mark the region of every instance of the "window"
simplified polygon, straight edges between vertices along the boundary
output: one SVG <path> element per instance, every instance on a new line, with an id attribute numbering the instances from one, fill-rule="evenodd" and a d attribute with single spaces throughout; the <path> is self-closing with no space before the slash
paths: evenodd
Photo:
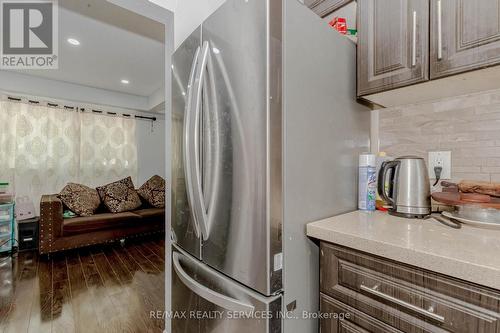
<path id="1" fill-rule="evenodd" d="M 0 179 L 12 183 L 17 196 L 28 195 L 38 207 L 41 195 L 57 193 L 69 182 L 76 182 L 95 187 L 129 176 L 135 181 L 137 177 L 137 159 L 136 126 L 135 120 L 117 116 L 111 116 L 11 101 L 0 101 Z"/>

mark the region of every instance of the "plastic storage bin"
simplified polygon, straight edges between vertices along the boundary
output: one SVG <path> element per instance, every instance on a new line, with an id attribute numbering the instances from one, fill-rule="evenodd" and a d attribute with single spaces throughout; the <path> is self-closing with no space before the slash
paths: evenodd
<path id="1" fill-rule="evenodd" d="M 5 235 L 0 235 L 0 244 L 1 244 L 0 248 L 0 252 L 7 252 L 12 250 L 12 242 L 11 235 L 9 234 L 3 234 Z"/>
<path id="2" fill-rule="evenodd" d="M 11 218 L 10 211 L 6 210 L 2 211 L 1 209 L 0 211 L 0 223 L 3 222 L 11 221 L 10 220 Z"/>
<path id="3" fill-rule="evenodd" d="M 10 188 L 9 183 L 5 182 L 1 182 L 0 180 L 0 194 L 6 193 L 10 192 Z"/>
<path id="4" fill-rule="evenodd" d="M 12 203 L 14 200 L 14 195 L 9 193 L 2 193 L 4 194 L 0 194 L 0 205 Z"/>
<path id="5" fill-rule="evenodd" d="M 13 202 L 8 204 L 1 204 L 0 207 L 0 252 L 8 252 L 12 251 L 14 235 L 14 206 Z"/>

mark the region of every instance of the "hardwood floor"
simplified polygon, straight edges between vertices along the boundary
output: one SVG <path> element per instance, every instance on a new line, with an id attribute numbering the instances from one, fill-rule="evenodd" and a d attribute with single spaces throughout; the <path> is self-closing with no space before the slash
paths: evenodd
<path id="1" fill-rule="evenodd" d="M 151 318 L 150 311 L 164 311 L 164 265 L 165 245 L 163 239 L 151 239 L 128 241 L 122 247 L 119 243 L 104 246 L 81 249 L 43 257 L 34 252 L 22 252 L 10 257 L 0 257 L 0 332 L 60 332 L 64 333 L 79 332 L 163 332 L 164 320 Z"/>

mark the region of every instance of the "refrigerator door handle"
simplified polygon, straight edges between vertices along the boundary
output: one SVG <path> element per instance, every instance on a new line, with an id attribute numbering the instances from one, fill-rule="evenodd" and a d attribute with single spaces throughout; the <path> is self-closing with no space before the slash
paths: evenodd
<path id="1" fill-rule="evenodd" d="M 191 157 L 195 160 L 194 174 L 194 183 L 192 188 L 195 192 L 195 202 L 193 208 L 197 217 L 203 240 L 207 240 L 209 236 L 209 231 L 207 211 L 203 196 L 201 171 L 200 150 L 200 135 L 201 113 L 202 87 L 205 75 L 205 71 L 207 64 L 209 52 L 209 45 L 207 41 L 204 41 L 201 53 L 201 60 L 198 65 L 198 76 L 195 80 L 197 84 L 194 93 L 195 102 L 194 103 L 194 122 L 192 123 L 193 141 L 194 148 L 191 152 L 194 156 Z"/>
<path id="2" fill-rule="evenodd" d="M 187 191 L 188 202 L 191 208 L 193 206 L 195 201 L 194 198 L 194 194 L 192 188 L 193 181 L 192 180 L 191 172 L 190 143 L 189 145 L 190 135 L 189 130 L 191 122 L 192 98 L 193 87 L 199 55 L 200 51 L 200 47 L 198 47 L 195 54 L 191 68 L 188 84 L 188 88 L 187 101 L 184 116 L 183 151 L 185 176 L 187 183 L 186 187 Z M 201 237 L 200 236 L 200 229 L 196 214 L 193 214 L 194 229 L 197 238 Z"/>
<path id="3" fill-rule="evenodd" d="M 221 180 L 220 179 L 222 173 L 221 132 L 221 122 L 219 112 L 219 108 L 216 93 L 217 86 L 215 79 L 212 58 L 209 58 L 205 69 L 208 74 L 203 83 L 204 94 L 203 101 L 203 113 L 208 116 L 205 117 L 208 123 L 207 129 L 208 135 L 205 139 L 207 139 L 207 148 L 208 161 L 203 163 L 204 174 L 206 177 L 204 180 L 204 193 L 205 203 L 204 207 L 207 213 L 206 221 L 207 223 L 207 230 L 210 230 L 211 221 L 213 221 L 216 208 L 219 204 L 220 196 L 219 196 Z"/>
<path id="4" fill-rule="evenodd" d="M 190 276 L 190 275 L 183 270 L 180 261 L 183 255 L 178 252 L 173 252 L 173 264 L 175 272 L 184 285 L 199 296 L 212 303 L 229 311 L 240 312 L 240 311 L 247 312 L 252 312 L 256 309 L 254 306 L 216 292 L 201 284 Z"/>

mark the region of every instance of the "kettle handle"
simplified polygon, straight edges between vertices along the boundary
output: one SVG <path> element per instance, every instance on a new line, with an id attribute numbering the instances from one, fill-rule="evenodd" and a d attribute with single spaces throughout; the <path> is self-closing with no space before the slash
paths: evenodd
<path id="1" fill-rule="evenodd" d="M 394 176 L 396 171 L 395 168 L 400 165 L 400 160 L 394 160 L 392 161 L 386 161 L 382 163 L 380 171 L 379 171 L 377 188 L 379 194 L 383 200 L 389 203 L 393 206 L 395 205 L 394 198 L 390 197 L 388 192 L 392 192 L 393 182 L 389 182 L 389 191 L 386 191 L 385 186 L 387 179 L 387 175 L 389 170 L 394 169 L 392 176 Z"/>

